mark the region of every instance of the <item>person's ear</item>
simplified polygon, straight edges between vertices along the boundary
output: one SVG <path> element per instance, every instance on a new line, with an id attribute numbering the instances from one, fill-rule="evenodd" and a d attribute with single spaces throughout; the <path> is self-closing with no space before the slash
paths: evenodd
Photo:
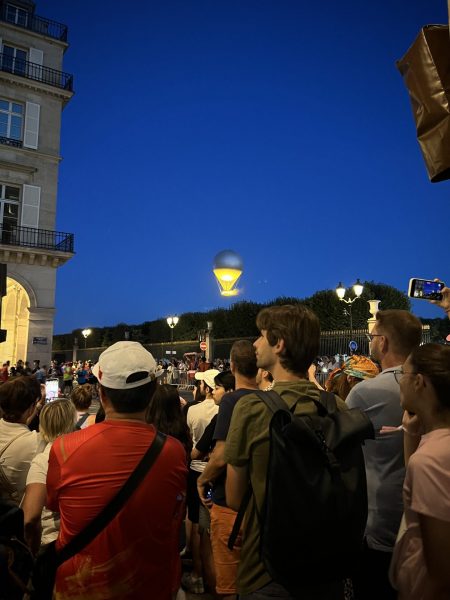
<path id="1" fill-rule="evenodd" d="M 100 384 L 98 387 L 98 396 L 103 409 L 105 409 L 105 404 L 109 403 L 108 402 L 108 400 L 105 394 L 103 387 Z"/>
<path id="2" fill-rule="evenodd" d="M 285 343 L 283 339 L 278 339 L 276 344 L 273 346 L 275 354 L 281 354 L 285 348 Z"/>
<path id="3" fill-rule="evenodd" d="M 426 379 L 421 373 L 418 373 L 414 375 L 415 380 L 414 383 L 414 389 L 417 391 L 421 389 L 425 388 L 429 385 Z"/>

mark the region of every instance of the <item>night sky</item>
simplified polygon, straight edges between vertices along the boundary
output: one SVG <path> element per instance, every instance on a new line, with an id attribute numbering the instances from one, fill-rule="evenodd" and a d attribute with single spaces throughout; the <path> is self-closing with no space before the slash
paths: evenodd
<path id="1" fill-rule="evenodd" d="M 335 288 L 340 279 L 348 286 L 358 278 L 386 283 L 406 291 L 409 277 L 439 277 L 450 283 L 449 258 L 450 182 L 430 184 L 418 145 L 408 94 L 395 63 L 412 43 L 422 25 L 447 21 L 445 0 L 393 0 L 389 2 L 277 0 L 152 0 L 125 4 L 106 1 L 38 0 L 36 13 L 69 25 L 69 45 L 63 70 L 74 74 L 75 95 L 63 113 L 57 230 L 75 233 L 76 256 L 58 271 L 55 333 L 122 322 L 131 324 L 192 310 L 199 311 L 230 304 L 220 297 L 212 272 L 212 260 L 219 251 L 230 247 L 242 256 L 244 263 L 240 300 L 266 301 L 282 295 L 304 297 L 322 289 Z M 413 301 L 413 311 L 422 316 L 443 316 L 440 310 L 422 301 Z"/>

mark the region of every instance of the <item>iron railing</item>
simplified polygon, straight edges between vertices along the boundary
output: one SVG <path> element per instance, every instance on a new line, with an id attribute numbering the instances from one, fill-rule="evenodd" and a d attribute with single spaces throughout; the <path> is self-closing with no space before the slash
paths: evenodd
<path id="1" fill-rule="evenodd" d="M 22 148 L 23 144 L 24 143 L 20 140 L 2 136 L 0 136 L 0 144 L 1 144 L 18 148 Z"/>
<path id="2" fill-rule="evenodd" d="M 320 345 L 319 356 L 332 356 L 336 354 L 352 354 L 349 345 L 350 341 L 355 341 L 357 344 L 356 354 L 369 355 L 369 341 L 367 338 L 368 329 L 342 329 L 344 330 L 322 331 L 320 337 Z M 429 343 L 431 339 L 430 325 L 422 325 L 422 343 Z"/>
<path id="3" fill-rule="evenodd" d="M 30 30 L 37 33 L 65 42 L 67 41 L 68 31 L 67 26 L 49 19 L 35 15 L 28 14 L 24 23 L 17 22 L 8 16 L 6 4 L 0 10 L 0 20 L 11 24 L 21 28 Z"/>
<path id="4" fill-rule="evenodd" d="M 5 223 L 0 226 L 0 245 L 8 245 L 49 250 L 74 253 L 74 235 L 72 234 L 15 225 Z"/>
<path id="5" fill-rule="evenodd" d="M 69 91 L 73 91 L 73 75 L 34 63 L 13 57 L 0 52 L 0 70 L 33 80 L 57 87 Z"/>

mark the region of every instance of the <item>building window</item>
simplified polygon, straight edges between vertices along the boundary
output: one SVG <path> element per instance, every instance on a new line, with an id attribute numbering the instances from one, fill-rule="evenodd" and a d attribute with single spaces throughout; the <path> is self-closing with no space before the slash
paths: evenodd
<path id="1" fill-rule="evenodd" d="M 21 26 L 26 27 L 28 22 L 28 12 L 23 9 L 7 3 L 6 10 L 6 21 Z"/>
<path id="2" fill-rule="evenodd" d="M 8 143 L 7 140 L 20 141 L 23 139 L 24 106 L 21 104 L 13 102 L 0 98 L 0 138 L 3 138 L 3 143 Z"/>
<path id="3" fill-rule="evenodd" d="M 2 70 L 12 73 L 20 75 L 26 75 L 26 70 L 27 52 L 21 49 L 3 43 L 2 58 Z"/>
<path id="4" fill-rule="evenodd" d="M 11 244 L 17 239 L 17 229 L 19 214 L 20 188 L 8 184 L 0 183 L 0 220 L 1 242 Z"/>

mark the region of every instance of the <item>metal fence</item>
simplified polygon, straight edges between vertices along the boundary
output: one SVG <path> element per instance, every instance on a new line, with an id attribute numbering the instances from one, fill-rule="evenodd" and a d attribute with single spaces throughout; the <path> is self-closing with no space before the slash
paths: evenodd
<path id="1" fill-rule="evenodd" d="M 68 30 L 67 26 L 58 22 L 36 15 L 28 13 L 23 15 L 21 19 L 18 19 L 15 14 L 14 9 L 11 11 L 9 6 L 5 5 L 0 10 L 0 20 L 7 22 L 15 26 L 30 30 L 43 35 L 65 42 L 67 41 L 67 36 Z"/>
<path id="2" fill-rule="evenodd" d="M 24 247 L 45 249 L 49 250 L 74 253 L 74 235 L 69 233 L 41 229 L 23 226 L 19 226 L 8 223 L 4 223 L 0 225 L 0 243 L 4 245 L 11 245 Z"/>
<path id="3" fill-rule="evenodd" d="M 69 91 L 73 91 L 73 77 L 71 74 L 21 59 L 13 57 L 2 52 L 0 55 L 0 70 L 6 72 L 63 89 Z"/>
<path id="4" fill-rule="evenodd" d="M 369 355 L 369 343 L 366 336 L 368 329 L 358 329 L 351 331 L 347 329 L 332 331 L 321 331 L 319 355 L 331 357 L 337 354 L 350 354 L 349 342 L 354 340 L 357 344 L 356 353 Z M 143 344 L 153 355 L 157 359 L 172 359 L 181 360 L 184 353 L 193 352 L 200 352 L 198 341 L 176 341 L 172 343 L 170 342 Z M 231 347 L 234 342 L 240 339 L 247 339 L 254 341 L 255 337 L 241 338 L 226 338 L 213 340 L 213 357 L 218 358 L 229 358 Z M 107 347 L 92 348 L 77 348 L 77 359 L 97 361 L 99 356 Z M 71 361 L 73 356 L 73 349 L 52 351 L 52 358 L 60 361 Z M 429 325 L 422 325 L 422 342 L 426 343 L 431 341 Z M 187 377 L 186 372 L 178 372 L 179 379 L 178 383 L 182 383 Z M 172 348 L 175 353 L 172 356 Z"/>

